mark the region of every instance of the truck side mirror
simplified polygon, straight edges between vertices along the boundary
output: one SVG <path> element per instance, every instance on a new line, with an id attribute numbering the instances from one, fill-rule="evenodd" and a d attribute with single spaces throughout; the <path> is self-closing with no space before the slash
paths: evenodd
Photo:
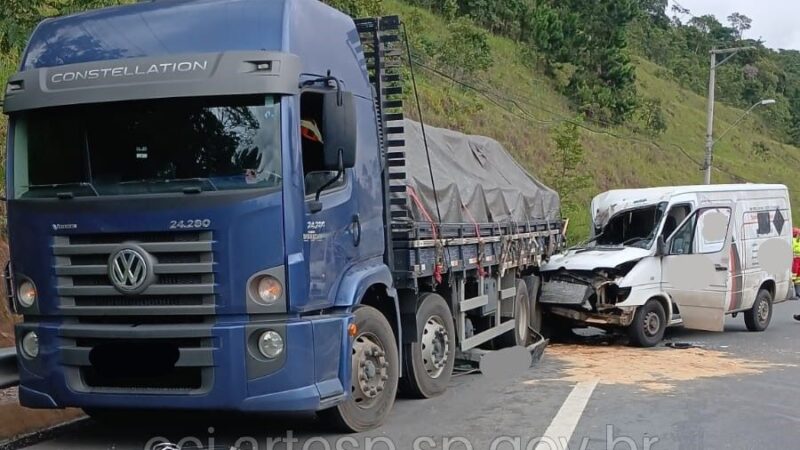
<path id="1" fill-rule="evenodd" d="M 354 98 L 352 92 L 345 92 L 338 89 L 324 94 L 323 103 L 323 163 L 326 170 L 338 170 L 346 168 L 352 168 L 355 164 L 357 137 L 356 119 Z"/>
<path id="2" fill-rule="evenodd" d="M 667 245 L 665 239 L 663 235 L 659 235 L 657 238 L 656 243 L 656 256 L 663 256 L 667 254 Z"/>

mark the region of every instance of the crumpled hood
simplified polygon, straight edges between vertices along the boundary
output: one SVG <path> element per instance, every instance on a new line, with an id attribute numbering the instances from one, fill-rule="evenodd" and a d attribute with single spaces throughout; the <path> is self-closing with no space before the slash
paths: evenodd
<path id="1" fill-rule="evenodd" d="M 620 249 L 616 248 L 610 248 L 593 250 L 581 249 L 570 249 L 566 253 L 553 256 L 541 269 L 542 272 L 557 271 L 562 269 L 571 270 L 583 270 L 590 271 L 599 268 L 613 268 L 619 265 L 627 262 L 639 260 L 651 254 L 650 250 L 633 247 L 625 247 Z"/>

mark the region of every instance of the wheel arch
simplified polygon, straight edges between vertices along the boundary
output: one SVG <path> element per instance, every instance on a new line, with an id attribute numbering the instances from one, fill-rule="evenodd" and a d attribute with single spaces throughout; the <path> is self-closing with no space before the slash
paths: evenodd
<path id="1" fill-rule="evenodd" d="M 757 292 L 756 291 L 756 296 L 758 295 L 758 291 L 765 289 L 770 293 L 773 300 L 774 301 L 776 297 L 776 283 L 774 279 L 768 278 L 761 283 Z"/>
<path id="2" fill-rule="evenodd" d="M 393 286 L 393 278 L 390 270 L 380 257 L 357 265 L 348 270 L 342 279 L 335 300 L 335 306 L 340 307 L 352 308 L 361 305 L 371 306 L 385 316 L 392 328 L 398 348 L 398 352 L 402 352 L 402 328 L 400 322 L 400 314 L 397 290 Z M 401 359 L 403 354 L 398 353 Z"/>
<path id="3" fill-rule="evenodd" d="M 396 292 L 392 289 L 382 283 L 376 283 L 368 287 L 355 306 L 363 305 L 372 307 L 378 310 L 387 320 L 391 326 L 395 337 L 399 353 L 402 349 L 402 328 L 400 324 L 400 312 Z"/>
<path id="4" fill-rule="evenodd" d="M 673 315 L 672 301 L 665 295 L 661 294 L 657 294 L 650 297 L 647 301 L 654 300 L 659 302 L 662 306 L 665 312 L 667 324 L 668 327 Z"/>

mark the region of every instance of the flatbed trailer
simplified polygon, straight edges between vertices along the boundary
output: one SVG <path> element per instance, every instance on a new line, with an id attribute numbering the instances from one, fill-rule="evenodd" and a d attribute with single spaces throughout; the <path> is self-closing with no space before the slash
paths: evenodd
<path id="1" fill-rule="evenodd" d="M 427 211 L 408 181 L 406 158 L 406 121 L 403 114 L 402 77 L 400 69 L 410 63 L 400 30 L 402 25 L 398 16 L 356 20 L 370 78 L 378 97 L 377 108 L 384 133 L 385 179 L 388 207 L 387 263 L 391 267 L 400 302 L 404 343 L 410 344 L 418 333 L 415 325 L 419 299 L 427 293 L 438 293 L 448 302 L 455 322 L 457 353 L 464 359 L 476 360 L 475 355 L 468 355 L 482 347 L 496 347 L 500 345 L 529 345 L 531 328 L 538 329 L 541 320 L 540 311 L 536 304 L 538 292 L 538 267 L 564 245 L 562 220 L 527 220 L 523 223 L 513 222 L 491 223 L 449 223 L 437 221 L 439 211 Z M 415 220 L 409 213 L 415 207 L 426 220 Z M 431 171 L 431 182 L 435 186 L 434 175 Z M 507 334 L 502 343 L 496 341 Z"/>

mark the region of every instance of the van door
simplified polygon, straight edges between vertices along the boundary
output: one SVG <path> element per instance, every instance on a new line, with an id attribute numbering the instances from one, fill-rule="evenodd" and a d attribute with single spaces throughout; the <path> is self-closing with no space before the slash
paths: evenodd
<path id="1" fill-rule="evenodd" d="M 686 328 L 713 331 L 723 331 L 729 293 L 730 252 L 732 208 L 726 204 L 704 206 L 692 213 L 677 229 L 668 243 L 667 252 L 662 265 L 662 286 L 677 306 Z"/>

